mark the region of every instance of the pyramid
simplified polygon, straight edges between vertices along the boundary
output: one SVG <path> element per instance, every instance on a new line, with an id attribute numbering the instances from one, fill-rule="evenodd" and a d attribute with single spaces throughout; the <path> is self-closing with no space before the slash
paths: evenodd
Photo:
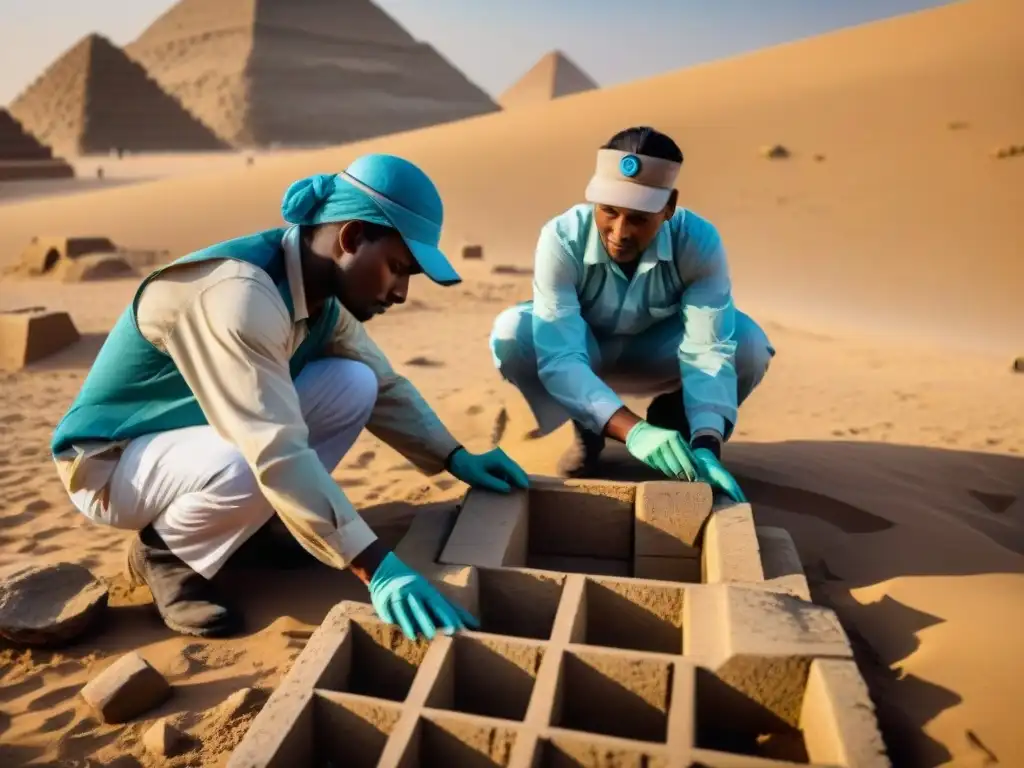
<path id="1" fill-rule="evenodd" d="M 515 83 L 506 90 L 499 98 L 499 102 L 504 109 L 547 101 L 569 95 L 599 88 L 598 84 L 563 53 L 556 50 L 545 55 Z"/>
<path id="2" fill-rule="evenodd" d="M 0 109 L 0 181 L 39 178 L 66 178 L 74 175 L 72 167 L 61 159 L 53 157 L 53 151 L 24 130 L 23 126 L 4 109 Z"/>
<path id="3" fill-rule="evenodd" d="M 367 0 L 180 0 L 126 48 L 164 88 L 233 145 L 249 147 L 280 145 L 305 146 L 343 143 L 498 111 L 497 104 L 429 45 L 416 40 L 395 21 Z"/>
<path id="4" fill-rule="evenodd" d="M 9 107 L 11 113 L 31 132 L 61 152 L 72 154 L 106 153 L 114 149 L 134 151 L 197 151 L 222 149 L 226 146 L 207 128 L 157 85 L 137 62 L 132 61 L 122 50 L 100 35 L 91 34 L 80 41 L 49 66 Z"/>

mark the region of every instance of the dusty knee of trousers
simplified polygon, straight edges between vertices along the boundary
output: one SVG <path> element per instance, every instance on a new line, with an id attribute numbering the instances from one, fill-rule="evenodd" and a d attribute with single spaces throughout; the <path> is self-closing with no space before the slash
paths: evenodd
<path id="1" fill-rule="evenodd" d="M 512 307 L 499 314 L 493 325 L 489 343 L 495 367 L 507 378 L 512 381 L 529 373 L 536 377 L 536 365 L 532 342 L 532 328 L 530 324 L 530 315 L 518 307 Z"/>

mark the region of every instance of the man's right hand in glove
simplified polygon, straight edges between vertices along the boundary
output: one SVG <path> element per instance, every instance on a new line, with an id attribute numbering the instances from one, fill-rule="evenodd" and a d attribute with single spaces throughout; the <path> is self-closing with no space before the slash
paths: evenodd
<path id="1" fill-rule="evenodd" d="M 668 477 L 676 480 L 695 481 L 698 476 L 697 463 L 689 446 L 684 438 L 679 432 L 654 426 L 641 419 L 631 428 L 626 436 L 625 445 L 630 454 L 645 464 L 660 471 Z"/>
<path id="2" fill-rule="evenodd" d="M 423 576 L 412 569 L 377 541 L 355 559 L 350 569 L 368 586 L 372 604 L 379 617 L 387 623 L 398 625 L 408 639 L 415 640 L 420 634 L 429 640 L 434 638 L 438 630 L 449 636 L 461 629 L 475 629 L 479 627 L 477 619 L 456 603 L 450 601 Z"/>

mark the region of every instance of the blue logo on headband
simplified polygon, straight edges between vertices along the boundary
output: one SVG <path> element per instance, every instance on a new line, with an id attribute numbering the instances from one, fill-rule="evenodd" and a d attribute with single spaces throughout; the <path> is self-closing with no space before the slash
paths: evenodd
<path id="1" fill-rule="evenodd" d="M 632 178 L 636 176 L 641 171 L 641 164 L 639 159 L 637 156 L 630 154 L 621 158 L 619 165 L 620 171 L 624 176 Z"/>

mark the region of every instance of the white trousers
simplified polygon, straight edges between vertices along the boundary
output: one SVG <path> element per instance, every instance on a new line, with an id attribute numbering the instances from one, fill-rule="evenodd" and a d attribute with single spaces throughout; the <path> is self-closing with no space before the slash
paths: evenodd
<path id="1" fill-rule="evenodd" d="M 142 436 L 128 443 L 110 480 L 107 504 L 96 503 L 97 492 L 85 494 L 94 498 L 72 498 L 81 511 L 96 522 L 127 530 L 139 530 L 151 524 L 173 553 L 205 578 L 212 578 L 235 551 L 273 516 L 274 510 L 260 491 L 251 470 L 236 447 L 219 436 L 211 426 L 203 425 Z M 329 472 L 333 471 L 364 429 L 376 401 L 377 379 L 371 369 L 361 362 L 337 358 L 316 360 L 305 367 L 295 381 L 303 415 L 309 430 L 309 444 Z"/>

